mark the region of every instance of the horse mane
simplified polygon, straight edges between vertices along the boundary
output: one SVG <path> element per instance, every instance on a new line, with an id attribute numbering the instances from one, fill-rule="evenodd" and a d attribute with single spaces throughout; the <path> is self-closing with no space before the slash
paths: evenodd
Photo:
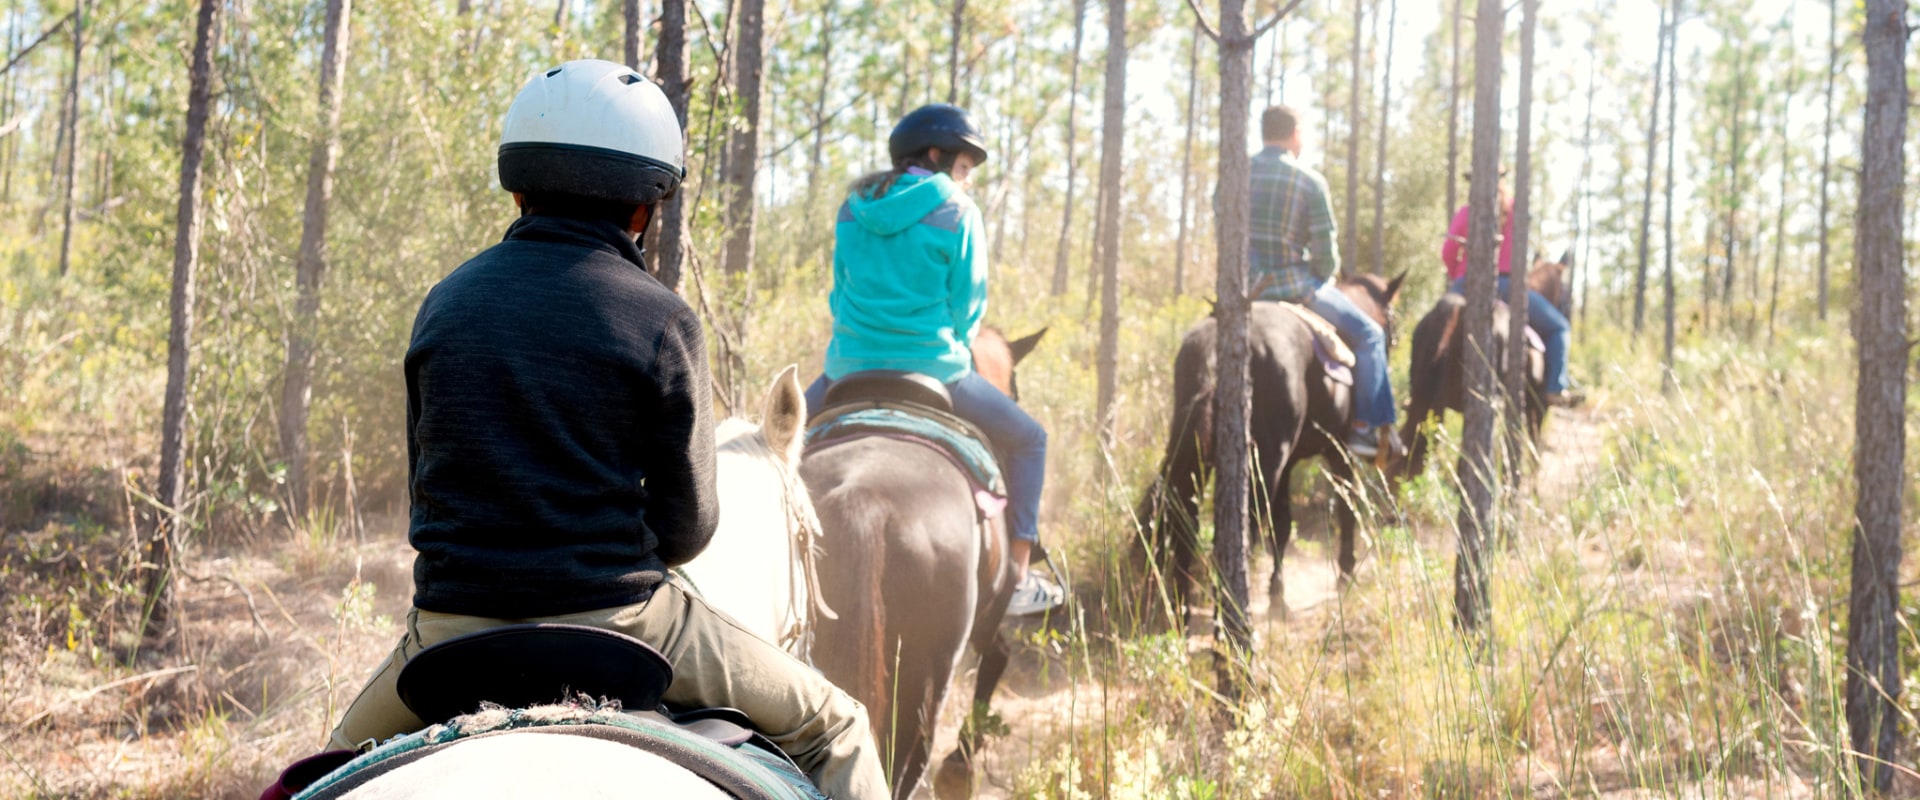
<path id="1" fill-rule="evenodd" d="M 718 450 L 757 459 L 774 460 L 776 457 L 767 441 L 762 426 L 740 417 L 731 417 L 718 424 L 715 429 L 716 446 Z"/>

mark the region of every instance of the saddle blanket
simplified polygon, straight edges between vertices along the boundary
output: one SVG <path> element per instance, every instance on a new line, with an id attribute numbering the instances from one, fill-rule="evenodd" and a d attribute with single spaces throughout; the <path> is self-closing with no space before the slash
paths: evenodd
<path id="1" fill-rule="evenodd" d="M 1308 325 L 1314 336 L 1316 347 L 1322 350 L 1336 364 L 1347 367 L 1356 365 L 1356 356 L 1340 336 L 1338 330 L 1327 320 L 1302 304 L 1285 302 L 1280 304 Z"/>
<path id="2" fill-rule="evenodd" d="M 821 449 L 867 436 L 882 436 L 920 444 L 942 454 L 966 475 L 973 489 L 976 505 L 985 518 L 997 517 L 1005 508 L 1007 492 L 1003 475 L 997 459 L 989 448 L 977 437 L 925 414 L 896 408 L 866 406 L 847 411 L 809 429 L 806 434 L 809 449 Z"/>
<path id="3" fill-rule="evenodd" d="M 1356 364 L 1356 356 L 1331 323 L 1305 306 L 1294 302 L 1279 303 L 1307 325 L 1313 336 L 1314 352 L 1330 379 L 1337 383 L 1349 386 L 1353 385 L 1352 367 Z"/>
<path id="4" fill-rule="evenodd" d="M 511 709 L 493 707 L 387 741 L 323 778 L 296 795 L 295 800 L 334 797 L 363 785 L 370 779 L 464 739 L 485 738 L 513 731 L 580 735 L 631 746 L 664 758 L 715 785 L 732 796 L 762 800 L 823 800 L 823 796 L 783 754 L 764 750 L 768 745 L 752 741 L 717 740 L 651 715 L 624 712 L 615 706 L 596 708 L 568 704 Z"/>

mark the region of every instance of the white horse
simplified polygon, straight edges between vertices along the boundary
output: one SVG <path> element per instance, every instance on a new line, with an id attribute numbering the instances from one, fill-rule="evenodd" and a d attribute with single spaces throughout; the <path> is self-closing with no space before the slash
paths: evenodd
<path id="1" fill-rule="evenodd" d="M 765 394 L 760 425 L 738 417 L 725 420 L 716 429 L 720 524 L 705 552 L 679 569 L 689 584 L 712 605 L 734 618 L 749 630 L 807 660 L 816 615 L 831 617 L 831 612 L 820 606 L 814 568 L 820 546 L 820 527 L 804 483 L 797 471 L 804 445 L 805 403 L 795 366 L 788 366 L 775 378 Z"/>

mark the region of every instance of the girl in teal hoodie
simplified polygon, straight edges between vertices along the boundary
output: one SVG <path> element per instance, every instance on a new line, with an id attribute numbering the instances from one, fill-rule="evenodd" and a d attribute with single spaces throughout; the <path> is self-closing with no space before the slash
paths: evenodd
<path id="1" fill-rule="evenodd" d="M 986 308 L 987 252 L 981 212 L 964 192 L 971 170 L 988 158 L 984 137 L 963 109 L 936 103 L 907 114 L 894 128 L 888 142 L 894 168 L 859 179 L 837 215 L 830 306 L 835 322 L 822 376 L 806 391 L 809 408 L 818 412 L 830 382 L 855 371 L 900 370 L 928 375 L 947 384 L 956 414 L 979 426 L 1003 459 L 1009 493 L 1008 522 L 1016 562 L 1027 562 L 1037 538 L 1038 505 L 1043 490 L 1047 435 L 1042 426 L 1002 392 L 972 370 L 971 348 Z M 1060 604 L 1065 593 L 1031 570 L 1015 592 L 1009 614 L 1034 614 Z"/>

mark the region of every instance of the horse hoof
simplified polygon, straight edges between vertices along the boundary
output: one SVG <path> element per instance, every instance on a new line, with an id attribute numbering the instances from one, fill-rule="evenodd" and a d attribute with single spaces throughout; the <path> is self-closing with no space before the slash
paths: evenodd
<path id="1" fill-rule="evenodd" d="M 975 780 L 971 766 L 963 757 L 956 753 L 944 760 L 936 775 L 934 783 L 935 797 L 939 800 L 960 800 L 973 797 L 976 789 Z"/>
<path id="2" fill-rule="evenodd" d="M 1283 587 L 1279 580 L 1275 579 L 1270 586 L 1268 597 L 1269 601 L 1269 608 L 1268 612 L 1270 618 L 1284 621 L 1289 617 L 1290 611 L 1285 600 Z"/>

